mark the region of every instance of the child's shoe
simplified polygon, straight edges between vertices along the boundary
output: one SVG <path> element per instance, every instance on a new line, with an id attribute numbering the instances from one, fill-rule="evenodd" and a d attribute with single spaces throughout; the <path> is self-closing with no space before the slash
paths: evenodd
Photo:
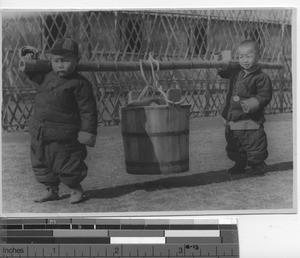
<path id="1" fill-rule="evenodd" d="M 73 204 L 77 203 L 83 200 L 83 190 L 81 185 L 77 186 L 79 187 L 71 188 L 70 199 L 70 203 Z"/>
<path id="2" fill-rule="evenodd" d="M 226 171 L 231 174 L 241 174 L 246 172 L 246 168 L 245 170 L 246 164 L 244 163 L 236 162 L 234 166 Z"/>
<path id="3" fill-rule="evenodd" d="M 258 163 L 251 166 L 252 167 L 252 171 L 254 175 L 263 176 L 267 173 L 266 169 L 266 165 L 265 162 L 260 162 L 262 163 Z"/>
<path id="4" fill-rule="evenodd" d="M 58 194 L 59 190 L 58 186 L 46 186 L 46 188 L 47 192 L 45 194 L 38 198 L 34 199 L 34 202 L 40 203 L 44 202 L 51 201 L 59 200 L 60 198 Z"/>

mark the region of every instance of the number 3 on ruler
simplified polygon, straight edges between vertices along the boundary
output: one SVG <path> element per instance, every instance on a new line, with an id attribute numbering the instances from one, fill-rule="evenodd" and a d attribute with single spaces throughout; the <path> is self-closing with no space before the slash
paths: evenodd
<path id="1" fill-rule="evenodd" d="M 183 248 L 181 247 L 179 247 L 179 252 L 177 253 L 181 253 L 179 254 L 183 253 Z"/>

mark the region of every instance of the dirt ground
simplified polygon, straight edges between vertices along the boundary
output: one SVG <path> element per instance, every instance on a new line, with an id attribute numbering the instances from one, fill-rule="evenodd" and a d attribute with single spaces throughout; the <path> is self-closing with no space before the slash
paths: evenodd
<path id="1" fill-rule="evenodd" d="M 120 127 L 111 127 L 99 128 L 99 134 L 96 147 L 88 149 L 89 154 L 87 160 L 89 168 L 88 176 L 82 183 L 87 197 L 86 201 L 75 205 L 69 204 L 69 189 L 62 185 L 60 190 L 61 200 L 53 202 L 38 204 L 32 200 L 43 193 L 44 187 L 36 182 L 31 169 L 29 157 L 29 135 L 25 133 L 2 133 L 2 213 L 52 213 L 131 212 L 194 211 L 201 213 L 229 212 L 233 210 L 240 212 L 244 212 L 256 210 L 260 212 L 270 209 L 275 212 L 279 209 L 289 211 L 293 206 L 293 129 L 292 114 L 279 114 L 277 115 L 268 115 L 265 126 L 269 143 L 269 157 L 266 161 L 269 171 L 265 177 L 252 176 L 250 169 L 246 174 L 230 176 L 225 170 L 234 164 L 227 158 L 224 150 L 225 146 L 224 129 L 220 118 L 199 118 L 191 120 L 190 143 L 190 171 L 186 173 L 163 175 L 131 175 L 126 173 L 125 169 L 123 148 Z"/>

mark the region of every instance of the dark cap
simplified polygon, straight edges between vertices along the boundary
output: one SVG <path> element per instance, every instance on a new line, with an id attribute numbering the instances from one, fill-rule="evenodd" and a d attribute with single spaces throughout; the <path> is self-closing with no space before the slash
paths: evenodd
<path id="1" fill-rule="evenodd" d="M 68 53 L 74 53 L 77 57 L 79 54 L 78 45 L 75 41 L 70 38 L 59 38 L 59 39 L 55 41 L 50 52 L 55 55 L 58 55 Z"/>

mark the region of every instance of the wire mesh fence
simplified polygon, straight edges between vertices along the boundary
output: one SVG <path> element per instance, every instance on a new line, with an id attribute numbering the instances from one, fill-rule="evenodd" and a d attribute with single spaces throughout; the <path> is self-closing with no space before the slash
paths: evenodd
<path id="1" fill-rule="evenodd" d="M 203 60 L 212 60 L 220 50 L 230 50 L 235 53 L 240 42 L 245 39 L 255 39 L 260 45 L 262 62 L 281 62 L 284 68 L 280 70 L 270 69 L 264 71 L 271 76 L 274 92 L 272 101 L 266 109 L 266 113 L 292 112 L 291 33 L 292 9 L 276 9 L 236 10 L 172 10 L 106 11 L 72 12 L 47 12 L 7 13 L 3 14 L 2 33 L 2 61 L 3 69 L 2 88 L 3 92 L 2 115 L 2 129 L 8 131 L 26 130 L 28 121 L 33 111 L 33 104 L 36 90 L 33 84 L 22 82 L 18 74 L 18 65 L 19 61 L 18 52 L 19 48 L 25 45 L 32 45 L 40 50 L 40 58 L 49 60 L 49 52 L 55 40 L 61 37 L 73 37 L 79 44 L 81 59 L 85 61 L 111 61 L 116 62 L 123 61 L 130 62 L 148 58 L 150 52 L 158 61 Z M 159 82 L 165 90 L 175 86 L 181 88 L 185 102 L 191 105 L 192 117 L 216 115 L 225 98 L 228 82 L 218 77 L 216 69 L 204 68 L 206 69 L 188 69 L 159 71 Z M 84 74 L 92 83 L 97 102 L 99 121 L 99 125 L 114 125 L 119 123 L 119 107 L 128 104 L 129 95 L 141 92 L 145 84 L 139 71 L 118 71 L 116 72 L 85 72 Z M 155 96 L 156 92 L 147 92 Z"/>

